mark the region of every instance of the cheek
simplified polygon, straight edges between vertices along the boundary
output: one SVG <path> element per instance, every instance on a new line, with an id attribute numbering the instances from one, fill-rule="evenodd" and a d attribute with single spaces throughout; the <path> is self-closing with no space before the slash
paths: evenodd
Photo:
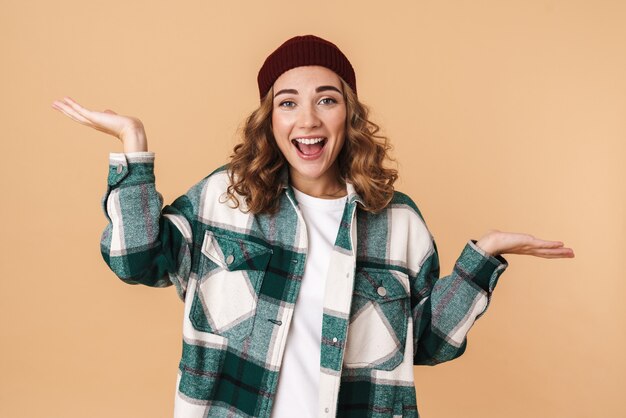
<path id="1" fill-rule="evenodd" d="M 279 117 L 272 116 L 272 131 L 274 138 L 276 144 L 283 155 L 287 154 L 289 150 L 290 144 L 288 140 L 289 136 L 289 132 L 285 125 L 285 121 Z"/>
<path id="2" fill-rule="evenodd" d="M 272 115 L 272 128 L 274 135 L 277 140 L 281 140 L 289 135 L 290 126 L 289 122 L 286 118 Z"/>
<path id="3" fill-rule="evenodd" d="M 345 132 L 346 124 L 346 114 L 345 110 L 342 112 L 338 112 L 334 115 L 333 116 L 332 122 L 331 122 L 333 127 L 336 132 Z"/>
<path id="4" fill-rule="evenodd" d="M 338 141 L 337 148 L 335 152 L 338 155 L 341 150 L 345 145 L 346 139 L 345 140 L 346 135 L 346 131 L 345 114 L 343 117 L 338 119 L 337 122 L 336 127 L 336 131 L 338 135 Z"/>
<path id="5" fill-rule="evenodd" d="M 335 122 L 334 126 L 334 130 L 341 139 L 342 143 L 345 137 L 346 129 L 346 127 L 345 118 L 338 118 Z"/>

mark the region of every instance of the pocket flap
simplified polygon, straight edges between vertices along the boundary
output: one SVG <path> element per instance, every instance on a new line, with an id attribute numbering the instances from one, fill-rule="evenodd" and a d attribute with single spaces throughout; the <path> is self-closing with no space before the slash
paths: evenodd
<path id="1" fill-rule="evenodd" d="M 357 270 L 355 277 L 354 293 L 363 296 L 381 303 L 388 301 L 409 297 L 409 284 L 408 275 L 400 271 L 374 268 L 364 267 Z"/>
<path id="2" fill-rule="evenodd" d="M 202 249 L 202 253 L 208 257 L 221 267 L 230 271 L 241 270 L 265 270 L 273 250 L 261 244 L 233 235 L 219 234 L 207 229 L 203 242 Z"/>

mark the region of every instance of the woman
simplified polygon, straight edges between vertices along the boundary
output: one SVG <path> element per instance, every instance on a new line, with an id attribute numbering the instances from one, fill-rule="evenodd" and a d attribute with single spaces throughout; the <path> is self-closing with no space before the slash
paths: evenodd
<path id="1" fill-rule="evenodd" d="M 465 352 L 467 330 L 485 311 L 499 276 L 509 266 L 502 254 L 524 254 L 547 258 L 574 257 L 573 251 L 560 242 L 542 240 L 529 235 L 491 230 L 478 240 L 468 240 L 450 275 L 440 279 L 437 247 L 416 204 L 407 196 L 393 189 L 397 171 L 384 167 L 389 146 L 386 138 L 377 135 L 378 127 L 368 120 L 367 109 L 357 100 L 355 72 L 347 58 L 333 43 L 311 35 L 290 38 L 268 57 L 257 75 L 261 104 L 247 119 L 242 142 L 236 146 L 230 163 L 212 172 L 172 203 L 162 208 L 162 196 L 156 191 L 153 170 L 154 154 L 148 151 L 142 123 L 136 118 L 89 110 L 67 97 L 52 106 L 79 122 L 118 137 L 124 144 L 124 153 L 111 153 L 107 190 L 102 203 L 109 222 L 102 236 L 102 255 L 109 266 L 124 282 L 163 287 L 174 284 L 185 303 L 182 356 L 177 382 L 175 417 L 229 416 L 234 417 L 414 417 L 418 416 L 413 379 L 413 364 L 435 364 L 453 359 Z"/>

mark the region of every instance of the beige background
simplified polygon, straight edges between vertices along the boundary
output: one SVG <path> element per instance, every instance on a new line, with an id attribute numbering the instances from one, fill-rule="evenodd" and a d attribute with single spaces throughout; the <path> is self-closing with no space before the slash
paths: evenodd
<path id="1" fill-rule="evenodd" d="M 122 150 L 117 139 L 75 123 L 50 107 L 52 100 L 68 95 L 90 108 L 137 116 L 144 122 L 156 161 L 157 187 L 168 203 L 227 159 L 236 140 L 236 129 L 258 102 L 256 74 L 266 55 L 290 36 L 313 33 L 333 41 L 348 55 L 356 69 L 359 94 L 394 143 L 402 180 L 397 185 L 418 203 L 439 245 L 443 274 L 448 275 L 465 242 L 493 228 L 562 241 L 575 250 L 576 259 L 550 260 L 512 254 L 488 312 L 470 331 L 467 353 L 451 363 L 415 369 L 418 404 L 424 417 L 625 417 L 625 254 L 626 4 L 622 1 L 530 1 L 280 2 L 218 2 L 110 1 L 105 2 L 1 0 L 0 9 L 2 162 L 0 166 L 2 231 L 0 249 L 3 277 L 0 281 L 0 417 L 169 417 L 172 410 L 176 370 L 181 350 L 182 305 L 173 291 L 125 285 L 110 272 L 99 253 L 99 236 L 107 223 L 99 203 L 106 187 L 108 152 Z"/>

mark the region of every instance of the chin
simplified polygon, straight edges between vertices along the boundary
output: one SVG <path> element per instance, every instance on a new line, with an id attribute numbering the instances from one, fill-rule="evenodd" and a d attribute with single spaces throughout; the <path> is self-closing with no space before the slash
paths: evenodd
<path id="1" fill-rule="evenodd" d="M 298 166 L 294 167 L 295 171 L 297 171 L 300 176 L 304 178 L 313 180 L 322 177 L 323 175 L 327 170 L 324 170 L 320 168 L 316 168 L 310 167 L 311 168 L 303 167 L 296 167 Z"/>

